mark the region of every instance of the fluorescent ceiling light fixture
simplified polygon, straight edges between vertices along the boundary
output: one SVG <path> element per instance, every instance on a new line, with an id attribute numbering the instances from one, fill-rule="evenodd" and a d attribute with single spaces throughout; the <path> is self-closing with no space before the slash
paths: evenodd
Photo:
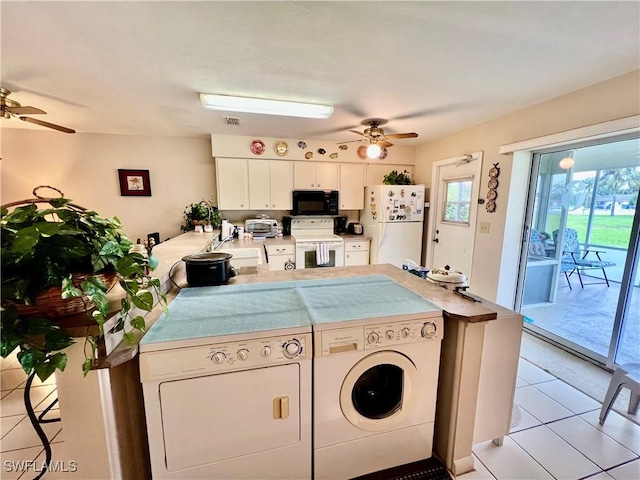
<path id="1" fill-rule="evenodd" d="M 333 112 L 333 106 L 293 102 L 223 95 L 209 94 L 202 93 L 200 95 L 203 106 L 208 109 L 227 111 L 264 114 L 311 118 L 329 118 Z"/>

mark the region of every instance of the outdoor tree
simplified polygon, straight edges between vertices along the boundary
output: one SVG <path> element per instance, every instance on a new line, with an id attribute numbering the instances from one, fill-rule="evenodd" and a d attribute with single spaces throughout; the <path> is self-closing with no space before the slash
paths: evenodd
<path id="1" fill-rule="evenodd" d="M 615 213 L 616 196 L 626 192 L 637 192 L 640 188 L 640 173 L 636 167 L 627 167 L 623 168 L 602 170 L 599 181 L 598 194 L 607 194 L 612 196 L 612 205 L 610 211 L 612 217 Z"/>

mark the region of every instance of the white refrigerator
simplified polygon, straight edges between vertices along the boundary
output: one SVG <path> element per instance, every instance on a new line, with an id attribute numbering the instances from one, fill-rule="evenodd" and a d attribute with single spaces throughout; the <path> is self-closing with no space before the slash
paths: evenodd
<path id="1" fill-rule="evenodd" d="M 378 264 L 389 263 L 401 268 L 406 259 L 411 260 L 417 264 L 421 264 L 421 258 L 423 235 L 424 203 L 425 185 L 378 185 L 365 187 L 365 208 L 361 216 L 360 221 L 364 228 L 364 234 L 371 237 L 370 258 L 370 264 Z"/>

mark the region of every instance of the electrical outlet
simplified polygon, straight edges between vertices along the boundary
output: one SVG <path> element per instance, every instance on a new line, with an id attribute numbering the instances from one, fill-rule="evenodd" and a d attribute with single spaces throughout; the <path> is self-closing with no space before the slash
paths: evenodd
<path id="1" fill-rule="evenodd" d="M 479 232 L 483 234 L 489 234 L 490 232 L 490 222 L 480 222 L 480 225 Z"/>

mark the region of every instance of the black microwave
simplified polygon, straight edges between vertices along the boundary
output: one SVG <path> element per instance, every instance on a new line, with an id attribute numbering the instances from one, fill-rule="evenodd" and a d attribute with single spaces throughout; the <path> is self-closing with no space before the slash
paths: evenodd
<path id="1" fill-rule="evenodd" d="M 329 190 L 292 190 L 292 202 L 293 206 L 292 215 L 338 215 L 339 195 L 339 191 Z"/>

